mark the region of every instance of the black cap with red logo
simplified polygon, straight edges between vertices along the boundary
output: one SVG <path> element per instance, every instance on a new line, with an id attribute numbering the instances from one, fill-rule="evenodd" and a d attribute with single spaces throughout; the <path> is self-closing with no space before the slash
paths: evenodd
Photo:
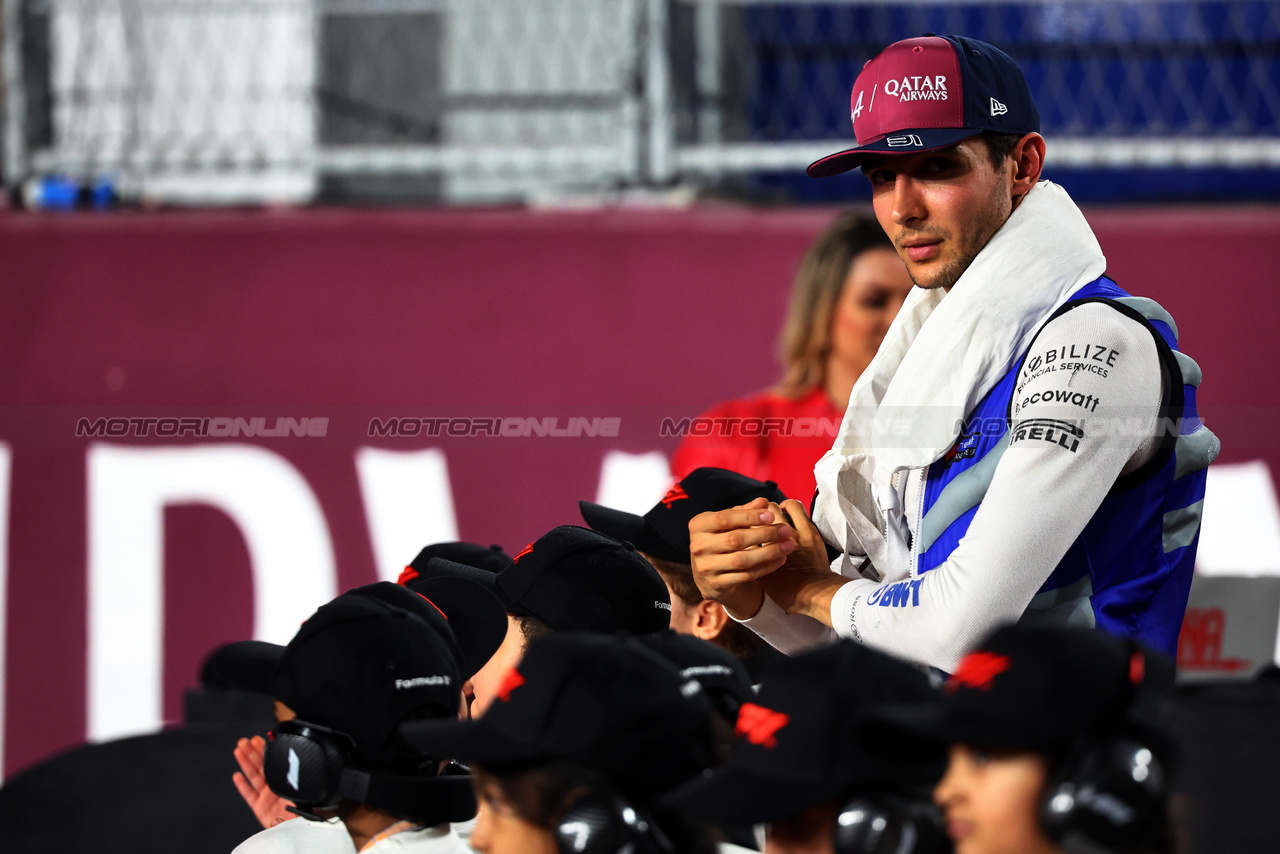
<path id="1" fill-rule="evenodd" d="M 502 643 L 507 627 L 505 613 L 500 602 L 480 585 L 466 580 L 442 577 L 420 585 L 413 591 L 384 581 L 352 589 L 323 607 L 303 625 L 309 633 L 329 619 L 368 600 L 377 600 L 396 608 L 411 612 L 438 630 L 451 645 L 462 679 L 468 679 L 489 659 Z M 271 695 L 289 704 L 279 693 L 278 677 L 285 655 L 286 646 L 260 641 L 238 641 L 219 647 L 202 664 L 201 683 L 210 687 L 230 687 Z M 327 666 L 321 655 L 318 669 Z"/>
<path id="2" fill-rule="evenodd" d="M 206 664 L 206 678 L 214 673 L 227 684 L 266 693 L 288 706 L 303 720 L 342 732 L 352 740 L 357 760 L 366 767 L 378 767 L 402 753 L 394 736 L 399 721 L 415 710 L 453 718 L 459 709 L 462 680 L 471 674 L 462 673 L 457 639 L 441 611 L 421 596 L 388 582 L 380 582 L 348 591 L 322 606 L 306 620 L 287 646 L 250 641 L 230 644 L 217 650 Z"/>
<path id="3" fill-rule="evenodd" d="M 476 568 L 495 573 L 511 564 L 511 557 L 498 545 L 483 546 L 478 544 L 459 541 L 433 543 L 424 547 L 404 569 L 396 582 L 410 587 L 409 582 L 421 576 L 429 560 L 433 558 L 442 558 Z"/>
<path id="4" fill-rule="evenodd" d="M 589 529 L 575 526 L 559 526 L 525 547 L 506 568 L 495 574 L 441 558 L 429 559 L 422 576 L 429 578 L 448 576 L 467 579 L 486 587 L 495 594 L 510 615 L 536 617 L 554 631 L 623 632 L 634 635 L 647 634 L 668 628 L 671 614 L 669 592 L 659 573 L 628 543 L 623 543 Z"/>
<path id="5" fill-rule="evenodd" d="M 661 500 L 643 516 L 633 514 L 584 501 L 578 502 L 584 519 L 591 528 L 614 538 L 632 543 L 642 552 L 662 559 L 686 564 L 690 562 L 690 540 L 688 525 L 692 518 L 703 512 L 724 510 L 762 496 L 780 504 L 786 497 L 773 481 L 760 481 L 727 469 L 702 467 L 692 471 L 673 486 Z"/>
<path id="6" fill-rule="evenodd" d="M 870 750 L 864 737 L 869 713 L 885 703 L 936 706 L 940 698 L 921 669 L 853 641 L 844 641 L 780 661 L 767 671 L 758 698 L 740 707 L 736 728 L 737 741 L 730 763 L 670 794 L 670 803 L 715 821 L 731 823 L 777 822 L 857 788 L 932 784 L 942 771 L 937 755 L 887 750 Z"/>
<path id="7" fill-rule="evenodd" d="M 894 709 L 881 712 L 884 725 L 912 736 L 940 743 L 956 743 L 988 748 L 1056 753 L 1081 739 L 1118 733 L 1146 725 L 1154 736 L 1163 729 L 1164 700 L 1173 692 L 1174 665 L 1168 658 L 1129 639 L 1118 638 L 1097 630 L 1030 624 L 1015 624 L 998 629 L 962 660 L 943 688 L 944 702 L 934 709 Z M 1136 697 L 1148 700 L 1136 708 L 1151 719 L 1134 719 Z"/>
<path id="8" fill-rule="evenodd" d="M 736 720 L 740 706 L 754 698 L 751 678 L 743 663 L 719 646 L 691 635 L 666 631 L 638 637 L 638 641 L 677 667 L 683 678 L 697 680 L 715 709 L 729 722 Z"/>
<path id="9" fill-rule="evenodd" d="M 864 65 L 851 92 L 851 119 L 858 146 L 817 160 L 807 170 L 810 177 L 826 177 L 856 168 L 865 154 L 911 154 L 945 148 L 986 131 L 1021 135 L 1040 130 L 1040 116 L 1022 71 L 1008 55 L 988 43 L 960 36 L 930 34 L 893 43 Z"/>
<path id="10" fill-rule="evenodd" d="M 438 750 L 495 769 L 561 760 L 572 761 L 602 773 L 622 795 L 642 805 L 703 771 L 715 761 L 715 740 L 710 707 L 699 684 L 632 638 L 581 633 L 543 636 L 533 641 L 519 665 L 507 673 L 495 699 L 482 718 L 471 721 L 423 720 L 403 724 L 399 732 L 408 743 L 429 753 Z"/>

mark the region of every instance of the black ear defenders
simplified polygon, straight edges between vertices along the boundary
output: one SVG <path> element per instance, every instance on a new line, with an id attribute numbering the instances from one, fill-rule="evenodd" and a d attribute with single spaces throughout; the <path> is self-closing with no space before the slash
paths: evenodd
<path id="1" fill-rule="evenodd" d="M 350 762 L 355 750 L 355 744 L 349 736 L 328 728 L 294 719 L 280 722 L 268 736 L 264 760 L 264 777 L 273 792 L 294 802 L 295 812 L 314 820 L 322 820 L 314 810 L 336 806 L 342 797 L 341 786 L 342 772 Z"/>
<path id="2" fill-rule="evenodd" d="M 553 828 L 557 849 L 561 854 L 674 854 L 672 845 L 656 824 L 614 794 L 593 789 L 575 798 Z"/>
<path id="3" fill-rule="evenodd" d="M 469 776 L 452 771 L 436 776 L 432 774 L 402 775 L 370 772 L 351 767 L 355 752 L 355 742 L 345 733 L 294 718 L 280 723 L 268 735 L 264 761 L 264 778 L 273 792 L 294 802 L 291 811 L 311 820 L 325 820 L 316 810 L 331 809 L 346 799 L 386 809 L 425 825 L 469 820 L 476 814 L 476 804 Z M 423 764 L 435 764 L 424 756 Z"/>
<path id="4" fill-rule="evenodd" d="M 1143 847 L 1159 834 L 1165 820 L 1170 780 L 1165 762 L 1170 746 L 1158 735 L 1168 714 L 1168 705 L 1152 687 L 1152 670 L 1171 669 L 1167 661 L 1149 655 L 1134 643 L 1130 650 L 1129 677 L 1130 695 L 1120 727 L 1115 733 L 1084 739 L 1051 772 L 1040 801 L 1040 822 L 1047 836 L 1069 854 L 1104 854 Z"/>
<path id="5" fill-rule="evenodd" d="M 846 801 L 837 815 L 833 835 L 834 851 L 838 854 L 946 854 L 953 849 L 946 833 L 942 814 L 926 796 L 919 798 L 878 793 L 855 795 Z"/>

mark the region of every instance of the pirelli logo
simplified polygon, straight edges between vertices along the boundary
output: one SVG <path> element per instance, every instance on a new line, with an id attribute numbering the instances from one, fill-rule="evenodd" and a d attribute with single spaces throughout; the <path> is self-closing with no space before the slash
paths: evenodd
<path id="1" fill-rule="evenodd" d="M 1011 445 L 1024 441 L 1039 441 L 1055 444 L 1073 453 L 1078 450 L 1079 442 L 1084 436 L 1084 430 L 1079 426 L 1065 420 L 1043 419 L 1030 419 L 1018 423 L 1012 429 Z"/>

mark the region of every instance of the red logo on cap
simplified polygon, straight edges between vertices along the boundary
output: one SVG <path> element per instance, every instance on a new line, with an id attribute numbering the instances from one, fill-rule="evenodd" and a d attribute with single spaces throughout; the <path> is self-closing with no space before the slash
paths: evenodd
<path id="1" fill-rule="evenodd" d="M 410 581 L 421 576 L 412 566 L 406 566 L 397 579 L 397 584 L 404 586 Z"/>
<path id="2" fill-rule="evenodd" d="M 789 715 L 752 703 L 744 703 L 740 708 L 735 730 L 735 736 L 745 738 L 749 743 L 762 746 L 769 750 L 777 745 L 776 733 L 789 723 Z"/>
<path id="3" fill-rule="evenodd" d="M 944 687 L 947 693 L 953 693 L 961 687 L 990 691 L 994 677 L 1008 670 L 1012 664 L 1009 657 L 987 652 L 975 652 L 965 656 Z"/>
<path id="4" fill-rule="evenodd" d="M 513 559 L 513 564 L 519 561 L 520 558 L 532 552 L 534 544 L 532 541 L 522 549 Z"/>
<path id="5" fill-rule="evenodd" d="M 1130 658 L 1129 667 L 1129 676 L 1131 684 L 1136 685 L 1142 682 L 1145 672 L 1145 659 L 1143 653 L 1139 651 L 1135 651 Z"/>
<path id="6" fill-rule="evenodd" d="M 669 509 L 675 501 L 687 499 L 688 496 L 678 482 L 671 490 L 669 490 L 661 500 L 661 503 Z"/>
<path id="7" fill-rule="evenodd" d="M 505 674 L 497 692 L 497 699 L 508 703 L 511 691 L 525 684 L 525 679 L 514 667 Z"/>

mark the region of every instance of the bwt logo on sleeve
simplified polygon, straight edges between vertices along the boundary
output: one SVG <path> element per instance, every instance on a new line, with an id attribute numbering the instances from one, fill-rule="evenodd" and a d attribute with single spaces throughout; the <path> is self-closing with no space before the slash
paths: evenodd
<path id="1" fill-rule="evenodd" d="M 882 607 L 896 607 L 919 606 L 920 602 L 919 592 L 923 579 L 916 579 L 891 584 L 873 591 L 867 598 L 867 605 L 878 605 Z"/>

